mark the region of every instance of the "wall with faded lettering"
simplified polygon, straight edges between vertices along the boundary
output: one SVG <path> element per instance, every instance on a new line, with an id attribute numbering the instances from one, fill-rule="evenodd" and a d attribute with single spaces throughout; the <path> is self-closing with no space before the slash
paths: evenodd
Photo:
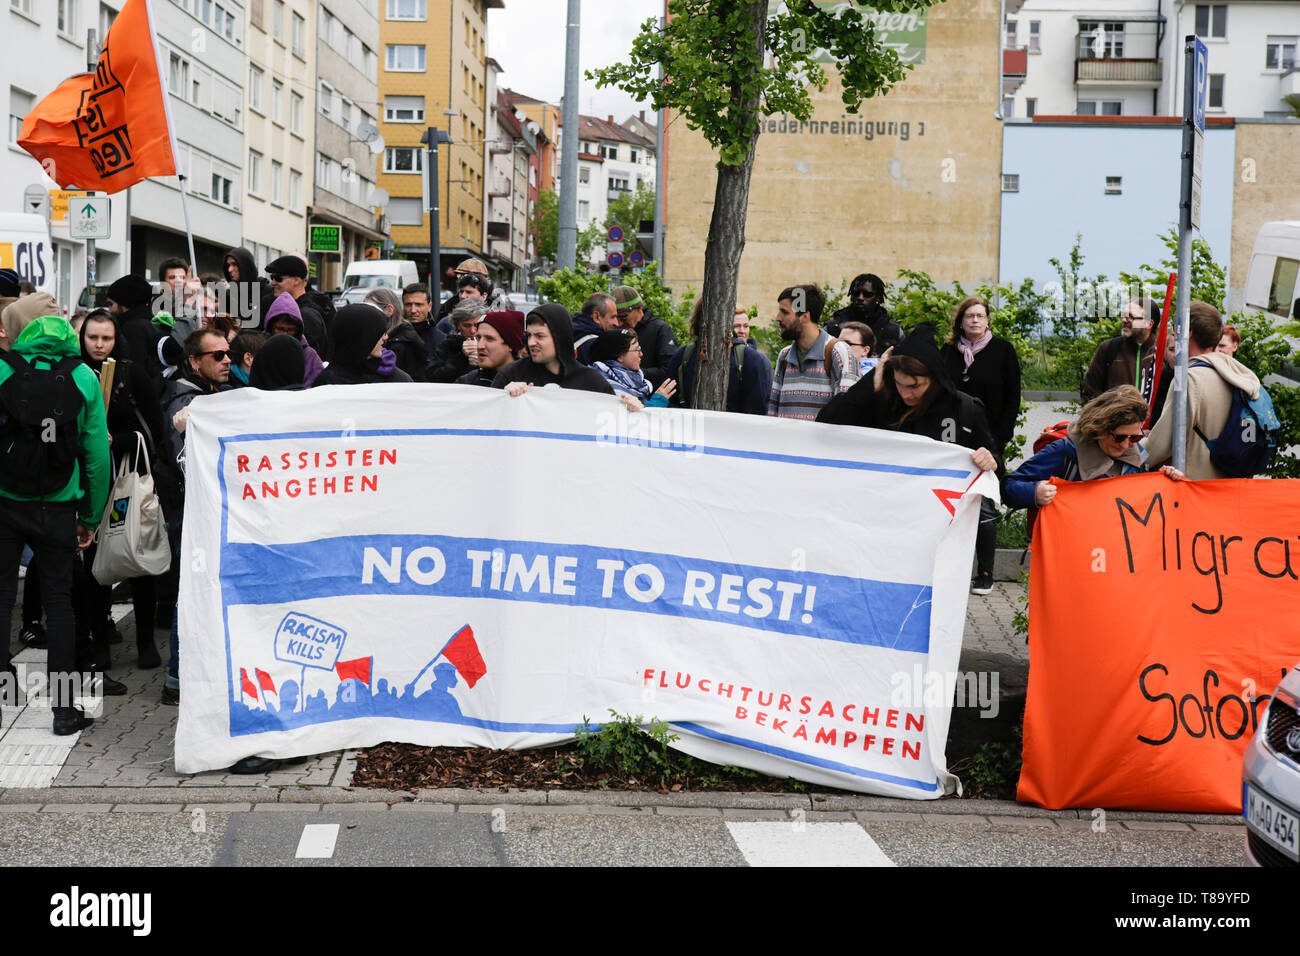
<path id="1" fill-rule="evenodd" d="M 867 270 L 892 281 L 900 268 L 926 269 L 940 282 L 993 280 L 997 273 L 1001 130 L 994 113 L 999 103 L 999 6 L 996 0 L 949 0 L 911 21 L 904 16 L 877 18 L 876 25 L 915 69 L 886 96 L 865 102 L 857 115 L 844 111 L 837 75 L 814 99 L 814 117 L 804 124 L 782 115 L 765 118 L 757 146 L 738 296 L 743 305 L 758 304 L 761 317 L 775 314 L 775 293 L 792 282 L 839 282 Z M 701 287 L 704 250 L 713 205 L 716 153 L 674 113 L 667 127 L 665 276 L 676 291 Z"/>

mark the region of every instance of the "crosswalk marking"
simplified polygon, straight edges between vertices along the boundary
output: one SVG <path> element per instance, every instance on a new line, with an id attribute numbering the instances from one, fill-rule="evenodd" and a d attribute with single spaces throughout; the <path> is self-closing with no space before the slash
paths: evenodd
<path id="1" fill-rule="evenodd" d="M 727 822 L 727 827 L 736 845 L 750 866 L 761 867 L 786 866 L 891 866 L 895 865 L 861 826 L 852 822 L 807 822 L 793 820 L 789 822 Z"/>
<path id="2" fill-rule="evenodd" d="M 333 856 L 339 830 L 339 824 L 306 824 L 303 829 L 296 851 L 296 858 L 328 859 Z"/>

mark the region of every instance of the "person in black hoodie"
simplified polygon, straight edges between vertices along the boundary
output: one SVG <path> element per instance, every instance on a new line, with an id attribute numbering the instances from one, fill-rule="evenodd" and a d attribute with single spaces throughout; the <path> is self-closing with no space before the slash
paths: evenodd
<path id="1" fill-rule="evenodd" d="M 154 293 L 151 283 L 140 275 L 128 274 L 114 281 L 109 287 L 106 294 L 109 301 L 109 312 L 116 320 L 119 337 L 124 341 L 127 353 L 137 358 L 154 386 L 155 395 L 160 398 L 164 387 L 162 362 L 158 354 L 158 342 L 170 333 L 152 322 Z"/>
<path id="2" fill-rule="evenodd" d="M 875 344 L 872 354 L 880 357 L 886 349 L 900 344 L 904 336 L 902 328 L 892 320 L 888 311 L 884 308 L 885 286 L 882 280 L 874 274 L 860 274 L 853 279 L 849 288 L 850 305 L 835 312 L 825 327 L 830 335 L 837 337 L 843 323 L 849 321 L 861 322 L 869 326 L 875 336 Z"/>
<path id="3" fill-rule="evenodd" d="M 872 377 L 862 379 L 845 392 L 833 397 L 817 416 L 817 422 L 887 429 L 952 442 L 972 450 L 971 460 L 976 467 L 988 471 L 999 469 L 1001 464 L 982 404 L 970 396 L 958 391 L 948 376 L 936 345 L 933 325 L 921 323 L 878 365 Z"/>
<path id="4" fill-rule="evenodd" d="M 263 390 L 300 390 L 305 388 L 304 381 L 306 370 L 305 350 L 301 342 L 291 335 L 277 334 L 270 337 L 255 356 L 249 378 L 249 386 Z"/>
<path id="5" fill-rule="evenodd" d="M 103 362 L 110 357 L 115 361 L 113 384 L 106 411 L 114 471 L 124 458 L 131 459 L 137 450 L 137 433 L 141 435 L 151 463 L 158 463 L 157 446 L 165 431 L 154 385 L 143 368 L 128 357 L 126 344 L 113 317 L 105 310 L 95 310 L 88 314 L 79 332 L 82 361 L 97 374 L 102 374 Z M 79 643 L 90 639 L 94 670 L 107 670 L 109 658 L 111 588 L 99 584 L 89 572 L 94 560 L 92 548 L 85 553 L 85 573 L 74 577 L 74 595 Z M 138 577 L 129 580 L 136 624 L 137 662 L 140 668 L 157 668 L 162 663 L 153 639 L 157 594 L 155 577 Z M 161 475 L 155 474 L 155 482 L 163 482 Z"/>
<path id="6" fill-rule="evenodd" d="M 226 305 L 226 311 L 238 320 L 241 328 L 256 330 L 262 327 L 262 299 L 270 297 L 270 284 L 264 276 L 260 276 L 251 252 L 243 247 L 229 249 L 224 258 L 224 275 L 230 286 L 226 293 L 231 299 Z"/>
<path id="7" fill-rule="evenodd" d="M 314 386 L 337 384 L 361 384 L 381 382 L 400 382 L 409 383 L 413 380 L 396 366 L 396 355 L 382 347 L 386 341 L 388 318 L 374 305 L 360 303 L 346 306 L 338 310 L 335 316 L 333 341 L 334 359 L 315 380 Z"/>
<path id="8" fill-rule="evenodd" d="M 591 391 L 614 395 L 613 389 L 600 373 L 579 363 L 574 354 L 572 322 L 566 309 L 558 303 L 549 303 L 537 307 L 528 316 L 526 321 L 528 356 L 506 366 L 493 381 L 493 387 L 506 389 L 513 395 L 520 395 L 529 386 L 557 385 L 562 388 Z"/>

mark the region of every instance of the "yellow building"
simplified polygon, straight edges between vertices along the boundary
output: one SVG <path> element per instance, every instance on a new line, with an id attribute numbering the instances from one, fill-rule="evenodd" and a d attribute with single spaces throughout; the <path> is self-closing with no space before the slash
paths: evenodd
<path id="1" fill-rule="evenodd" d="M 465 257 L 481 255 L 484 247 L 484 161 L 487 100 L 486 83 L 486 11 L 504 6 L 503 0 L 381 0 L 379 93 L 381 113 L 379 127 L 386 145 L 378 161 L 378 184 L 390 194 L 387 212 L 391 238 L 405 257 L 415 260 L 422 277 L 428 272 L 431 228 L 423 196 L 427 154 L 420 140 L 430 126 L 449 133 L 453 143 L 439 147 L 437 186 L 440 213 L 441 278 L 446 285 L 446 271 Z"/>
<path id="2" fill-rule="evenodd" d="M 777 115 L 763 120 L 752 179 L 738 294 L 741 304 L 758 304 L 762 318 L 775 314 L 775 296 L 784 286 L 806 282 L 838 282 L 869 271 L 893 282 L 901 267 L 928 271 L 940 284 L 955 280 L 971 284 L 997 278 L 1000 209 L 1001 123 L 994 114 L 1000 103 L 998 0 L 949 0 L 915 16 L 899 15 L 876 26 L 895 34 L 884 41 L 899 44 L 916 68 L 886 96 L 864 102 L 858 115 L 845 113 L 835 72 L 823 92 L 814 91 L 811 123 Z M 706 242 L 714 197 L 716 152 L 673 113 L 666 122 L 666 279 L 678 291 L 702 286 Z"/>

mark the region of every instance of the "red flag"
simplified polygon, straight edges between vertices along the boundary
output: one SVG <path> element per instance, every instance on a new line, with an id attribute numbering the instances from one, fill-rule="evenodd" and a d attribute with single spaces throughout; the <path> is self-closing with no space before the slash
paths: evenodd
<path id="1" fill-rule="evenodd" d="M 473 634 L 472 628 L 467 624 L 457 632 L 444 648 L 442 653 L 456 668 L 460 676 L 464 678 L 471 689 L 479 679 L 486 674 L 487 670 Z"/>
<path id="2" fill-rule="evenodd" d="M 336 671 L 341 682 L 350 679 L 360 680 L 369 686 L 373 657 L 365 657 L 347 661 L 336 662 Z"/>
<path id="3" fill-rule="evenodd" d="M 167 111 L 146 0 L 127 0 L 105 37 L 95 73 L 80 74 L 65 81 L 26 114 L 18 140 L 20 146 L 41 162 L 47 174 L 63 188 L 74 184 L 82 189 L 114 193 L 152 176 L 174 175 L 176 169 Z"/>
<path id="4" fill-rule="evenodd" d="M 256 700 L 259 700 L 257 688 L 249 678 L 244 668 L 241 668 L 241 683 L 243 692 Z"/>
<path id="5" fill-rule="evenodd" d="M 257 677 L 258 683 L 262 690 L 278 694 L 272 678 L 269 674 L 259 669 L 255 669 L 255 673 Z"/>

